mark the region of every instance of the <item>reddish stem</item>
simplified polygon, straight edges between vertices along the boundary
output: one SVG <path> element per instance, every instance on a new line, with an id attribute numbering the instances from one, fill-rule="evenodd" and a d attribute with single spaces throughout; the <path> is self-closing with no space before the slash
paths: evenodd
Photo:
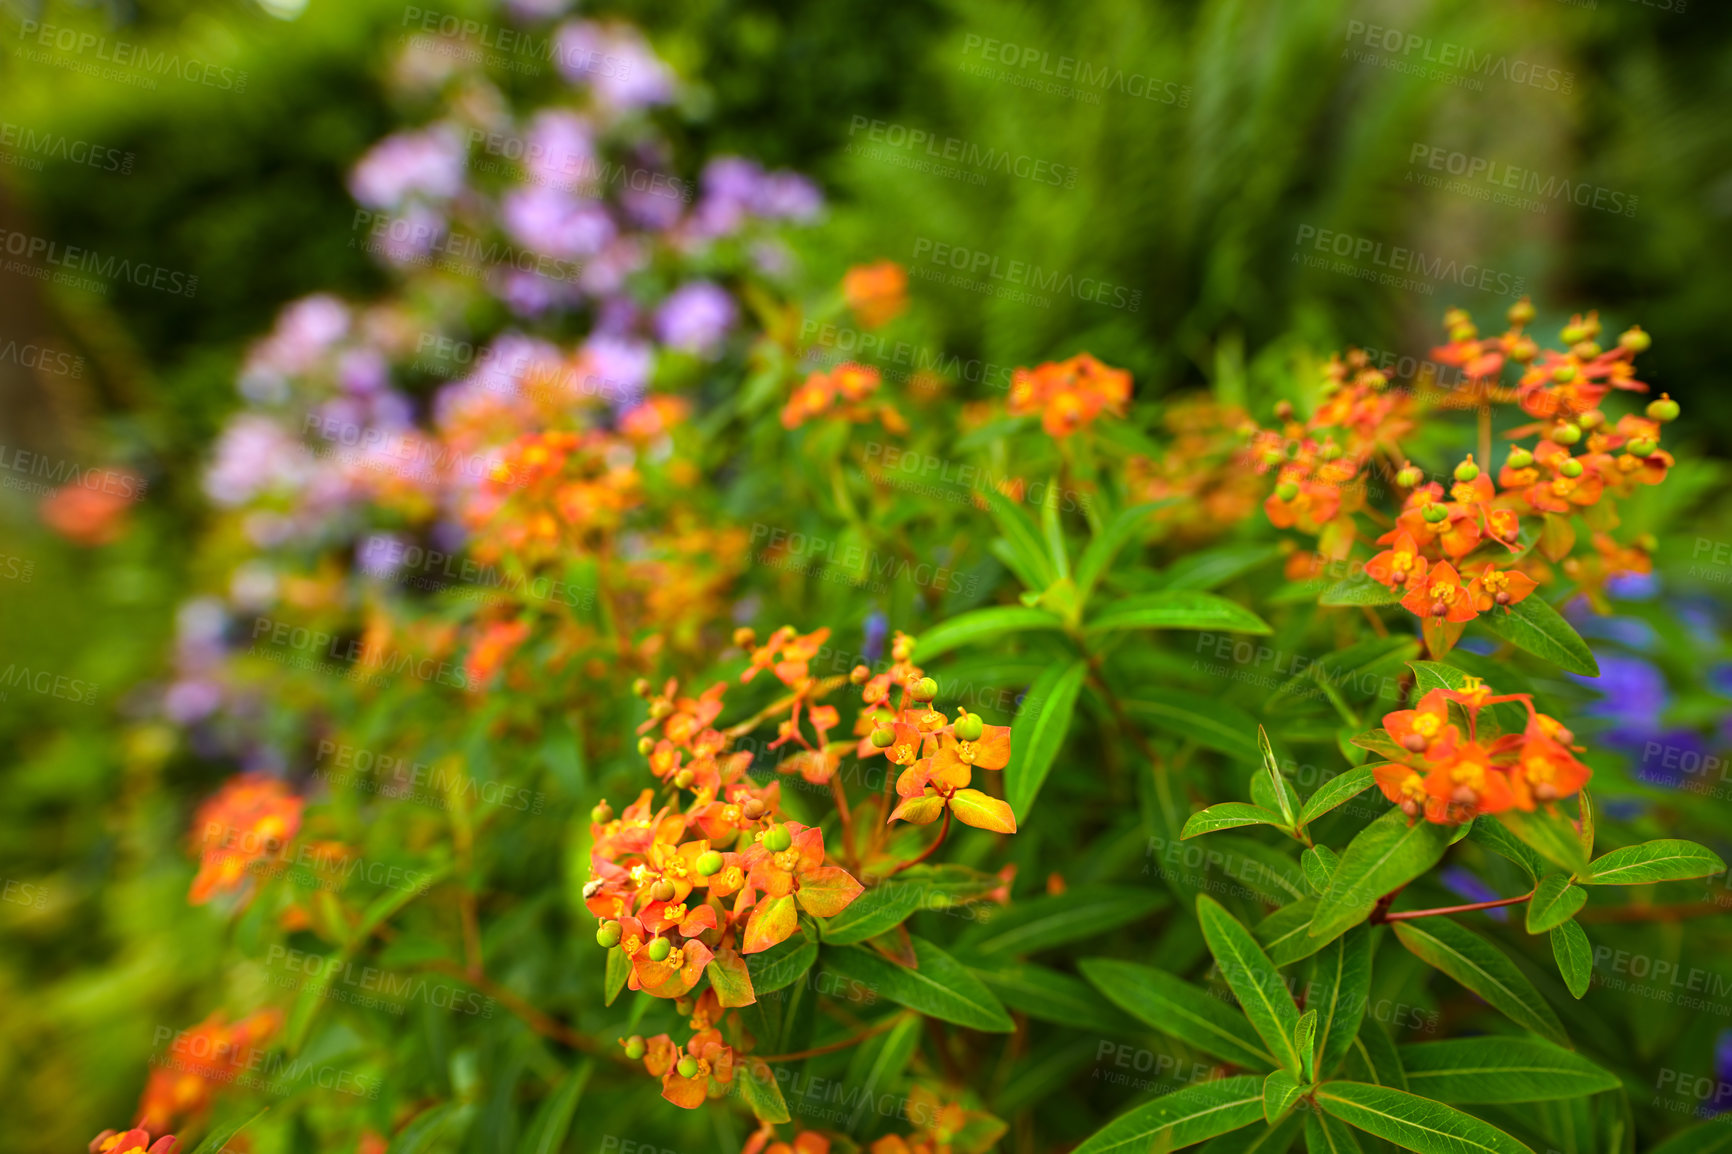
<path id="1" fill-rule="evenodd" d="M 1418 910 L 1394 912 L 1384 912 L 1381 918 L 1373 918 L 1378 921 L 1391 922 L 1434 916 L 1475 911 L 1518 904 L 1530 900 L 1534 894 L 1530 893 L 1525 895 L 1491 901 Z"/>
<path id="2" fill-rule="evenodd" d="M 916 857 L 903 862 L 890 871 L 887 876 L 892 876 L 925 860 L 944 842 L 950 826 L 951 814 L 951 809 L 947 805 L 944 812 L 943 824 L 938 838 L 920 854 Z"/>

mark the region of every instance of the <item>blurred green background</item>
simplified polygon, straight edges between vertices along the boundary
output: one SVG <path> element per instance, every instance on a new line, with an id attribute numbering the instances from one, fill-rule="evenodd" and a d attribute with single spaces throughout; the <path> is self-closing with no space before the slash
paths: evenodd
<path id="1" fill-rule="evenodd" d="M 1349 345 L 1420 354 L 1439 340 L 1442 310 L 1460 304 L 1493 330 L 1519 279 L 1551 331 L 1574 311 L 1599 307 L 1611 333 L 1638 322 L 1655 336 L 1647 376 L 1684 403 L 1677 454 L 1732 450 L 1732 323 L 1732 6 L 1625 0 L 1378 4 L 1361 0 L 1060 0 L 1023 4 L 983 0 L 629 0 L 585 9 L 635 20 L 694 88 L 671 127 L 704 153 L 733 151 L 813 174 L 831 202 L 804 255 L 823 284 L 851 264 L 884 257 L 911 267 L 914 310 L 930 347 L 1003 367 L 1087 351 L 1134 371 L 1139 396 L 1281 376 L 1292 352 Z M 0 1138 L 15 1149 L 51 1149 L 89 1137 L 89 1118 L 129 1118 L 139 1080 L 137 1048 L 105 1043 L 200 1014 L 196 986 L 215 928 L 180 904 L 181 877 L 138 876 L 124 861 L 158 861 L 185 821 L 157 792 L 142 807 L 113 804 L 156 765 L 149 728 L 126 728 L 129 686 L 160 671 L 200 525 L 199 463 L 234 398 L 236 365 L 282 304 L 317 289 L 364 297 L 385 282 L 353 238 L 345 171 L 367 145 L 420 112 L 391 104 L 381 73 L 410 8 L 393 0 L 171 3 L 9 5 L 0 24 L 0 132 L 30 131 L 87 144 L 85 164 L 0 141 L 0 228 L 198 276 L 192 298 L 118 282 L 101 298 L 0 271 L 0 341 L 63 351 L 79 370 L 43 373 L 0 355 L 3 445 L 90 465 L 124 462 L 149 480 L 150 495 L 125 541 L 100 553 L 71 549 L 40 529 L 33 495 L 0 489 L 0 555 L 28 565 L 29 580 L 0 576 L 0 651 L 98 684 L 95 706 L 12 692 L 0 702 L 8 788 L 0 792 L 0 875 L 42 887 L 43 901 L 0 903 L 0 986 Z M 180 51 L 247 76 L 243 90 L 167 77 L 148 88 L 83 74 L 30 51 L 47 25 Z M 1333 269 L 1305 261 L 1326 229 L 1367 253 L 1404 248 L 1492 272 L 1493 291 L 1420 275 L 1413 286 L 1378 284 L 1375 255 Z M 1103 293 L 994 294 L 1014 261 L 1110 288 Z M 1662 540 L 1659 567 L 1682 573 L 1692 539 Z M 1433 62 L 1464 45 L 1489 62 L 1484 72 Z M 142 932 L 162 910 L 178 910 L 174 936 Z M 974 285 L 942 283 L 955 269 L 940 252 L 977 270 Z M 1503 204 L 1488 174 L 1531 189 Z M 441 0 L 441 11 L 482 15 L 486 5 Z M 1726 512 L 1698 533 L 1727 541 Z M 215 772 L 172 784 L 194 797 Z"/>

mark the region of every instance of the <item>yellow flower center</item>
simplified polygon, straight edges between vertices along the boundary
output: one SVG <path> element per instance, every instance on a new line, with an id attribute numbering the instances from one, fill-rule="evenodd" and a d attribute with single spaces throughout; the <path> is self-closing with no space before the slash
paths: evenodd
<path id="1" fill-rule="evenodd" d="M 1413 731 L 1429 739 L 1437 734 L 1442 722 L 1436 715 L 1427 713 L 1417 717 L 1413 723 Z"/>

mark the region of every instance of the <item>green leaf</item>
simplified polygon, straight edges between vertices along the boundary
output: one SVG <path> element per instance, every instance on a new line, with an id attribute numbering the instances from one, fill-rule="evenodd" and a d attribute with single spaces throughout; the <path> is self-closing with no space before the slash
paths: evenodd
<path id="1" fill-rule="evenodd" d="M 1571 995 L 1578 1000 L 1582 998 L 1589 987 L 1592 971 L 1592 947 L 1583 929 L 1571 919 L 1550 930 L 1550 939 L 1555 961 Z"/>
<path id="2" fill-rule="evenodd" d="M 1078 963 L 1084 977 L 1112 1002 L 1147 1025 L 1223 1061 L 1258 1071 L 1278 1065 L 1246 1020 L 1219 999 L 1165 971 L 1116 959 L 1088 958 Z"/>
<path id="3" fill-rule="evenodd" d="M 1059 503 L 1055 496 L 1059 489 L 1058 477 L 1051 477 L 1048 482 L 1046 493 L 1048 499 L 1040 501 L 1040 522 L 1042 535 L 1046 544 L 1048 557 L 1058 580 L 1062 581 L 1070 578 L 1071 572 L 1059 510 Z"/>
<path id="4" fill-rule="evenodd" d="M 1327 940 L 1310 936 L 1308 932 L 1317 904 L 1317 898 L 1304 898 L 1281 907 L 1267 916 L 1253 928 L 1253 934 L 1277 966 L 1284 966 L 1315 954 L 1327 944 Z"/>
<path id="5" fill-rule="evenodd" d="M 1302 1112 L 1292 1112 L 1276 1126 L 1251 1126 L 1216 1137 L 1198 1149 L 1200 1154 L 1288 1154 L 1303 1125 Z M 1303 1111 L 1307 1115 L 1315 1112 Z"/>
<path id="6" fill-rule="evenodd" d="M 1528 933 L 1535 934 L 1548 931 L 1573 917 L 1587 899 L 1586 891 L 1572 884 L 1566 874 L 1555 872 L 1545 876 L 1536 887 L 1533 896 L 1527 904 L 1526 927 Z"/>
<path id="7" fill-rule="evenodd" d="M 435 1141 L 443 1137 L 454 1139 L 460 1136 L 471 1110 L 460 1103 L 448 1102 L 432 1107 L 416 1115 L 391 1141 L 387 1154 L 417 1154 L 431 1147 Z M 222 1149 L 227 1142 L 226 1138 L 211 1147 L 212 1154 Z M 455 1126 L 458 1130 L 448 1136 L 447 1129 Z"/>
<path id="8" fill-rule="evenodd" d="M 925 939 L 909 935 L 916 959 L 915 967 L 905 967 L 857 945 L 826 951 L 826 966 L 847 977 L 863 981 L 894 1002 L 924 1014 L 978 1031 L 1007 1033 L 1014 1031 L 1014 1023 L 991 991 L 961 963 Z"/>
<path id="9" fill-rule="evenodd" d="M 1409 661 L 1408 666 L 1415 673 L 1415 691 L 1419 696 L 1436 689 L 1460 691 L 1466 688 L 1470 675 L 1455 667 L 1439 661 Z"/>
<path id="10" fill-rule="evenodd" d="M 212 1128 L 192 1154 L 219 1154 L 233 1137 L 268 1112 L 269 1106 L 246 1118 L 218 1125 Z"/>
<path id="11" fill-rule="evenodd" d="M 1571 1099 L 1619 1088 L 1620 1079 L 1574 1052 L 1534 1038 L 1508 1037 L 1472 1037 L 1402 1046 L 1400 1052 L 1411 1092 L 1451 1103 L 1495 1103 Z"/>
<path id="12" fill-rule="evenodd" d="M 787 1123 L 790 1119 L 788 1108 L 772 1067 L 761 1059 L 747 1057 L 735 1073 L 735 1084 L 739 1094 L 760 1122 L 776 1124 Z"/>
<path id="13" fill-rule="evenodd" d="M 960 940 L 956 950 L 973 958 L 1018 956 L 1094 937 L 1141 920 L 1168 906 L 1171 899 L 1159 891 L 1125 886 L 1081 885 L 1061 895 L 1045 896 L 1012 904 L 982 925 L 971 928 Z"/>
<path id="14" fill-rule="evenodd" d="M 559 1154 L 563 1149 L 579 1101 L 593 1070 L 593 1059 L 586 1058 L 560 1082 L 557 1088 L 543 1101 L 517 1148 L 518 1154 Z"/>
<path id="15" fill-rule="evenodd" d="M 951 618 L 925 631 L 917 637 L 916 651 L 922 663 L 964 645 L 995 639 L 1007 633 L 1037 630 L 1057 630 L 1063 628 L 1063 622 L 1056 616 L 1042 610 L 1010 606 L 994 606 L 970 611 Z"/>
<path id="16" fill-rule="evenodd" d="M 1351 737 L 1351 743 L 1354 747 L 1367 750 L 1389 761 L 1403 761 L 1412 755 L 1395 743 L 1386 730 L 1379 727 Z"/>
<path id="17" fill-rule="evenodd" d="M 795 933 L 777 945 L 759 953 L 746 956 L 746 965 L 753 989 L 759 996 L 786 988 L 806 974 L 817 960 L 818 944 L 815 933 L 810 932 L 808 923 L 803 923 Z"/>
<path id="18" fill-rule="evenodd" d="M 1351 1128 L 1333 1117 L 1318 1110 L 1307 1110 L 1304 1115 L 1304 1123 L 1307 1154 L 1362 1154 L 1362 1150 Z"/>
<path id="19" fill-rule="evenodd" d="M 1487 821 L 1475 821 L 1468 838 L 1522 867 L 1531 882 L 1536 884 L 1546 871 L 1546 862 L 1532 848 L 1515 836 L 1502 824 L 1495 819 Z"/>
<path id="20" fill-rule="evenodd" d="M 1147 1154 L 1152 1149 L 1174 1150 L 1262 1120 L 1262 1092 L 1259 1078 L 1240 1076 L 1201 1083 L 1145 1103 L 1113 1121 L 1075 1148 L 1072 1154 Z"/>
<path id="21" fill-rule="evenodd" d="M 1391 923 L 1399 940 L 1409 951 L 1474 992 L 1518 1024 L 1564 1046 L 1570 1041 L 1552 1008 L 1504 952 L 1485 939 L 1445 917 L 1439 916 Z"/>
<path id="22" fill-rule="evenodd" d="M 1269 543 L 1248 545 L 1227 545 L 1185 554 L 1174 561 L 1159 576 L 1159 588 L 1210 590 L 1281 556 L 1278 547 Z"/>
<path id="23" fill-rule="evenodd" d="M 1293 1032 L 1294 1045 L 1299 1054 L 1301 1066 L 1298 1079 L 1308 1085 L 1315 1081 L 1315 1045 L 1318 1026 L 1318 1012 L 1314 1007 L 1301 1014 Z"/>
<path id="24" fill-rule="evenodd" d="M 1531 596 L 1511 607 L 1507 613 L 1495 611 L 1474 619 L 1504 640 L 1569 672 L 1597 679 L 1601 674 L 1591 650 L 1575 630 L 1551 605 L 1538 596 Z"/>
<path id="25" fill-rule="evenodd" d="M 1327 945 L 1316 957 L 1308 1002 L 1319 1014 L 1316 1078 L 1330 1077 L 1358 1034 L 1366 1010 L 1372 974 L 1372 945 L 1370 927 L 1356 927 Z"/>
<path id="26" fill-rule="evenodd" d="M 1181 840 L 1221 830 L 1268 823 L 1282 829 L 1286 826 L 1282 815 L 1261 806 L 1235 802 L 1218 803 L 1195 813 L 1187 820 L 1181 834 Z"/>
<path id="27" fill-rule="evenodd" d="M 1528 1147 L 1486 1122 L 1437 1102 L 1383 1086 L 1351 1082 L 1332 1082 L 1319 1087 L 1314 1098 L 1324 1111 L 1353 1126 L 1409 1150 L 1432 1154 L 1534 1154 Z"/>
<path id="28" fill-rule="evenodd" d="M 904 1013 L 886 1033 L 870 1039 L 856 1050 L 847 1072 L 846 1084 L 860 1089 L 860 1096 L 847 1128 L 854 1131 L 875 1103 L 901 1076 L 913 1056 L 924 1033 L 926 1020 L 918 1014 Z"/>
<path id="29" fill-rule="evenodd" d="M 1009 963 L 994 969 L 974 969 L 975 974 L 1010 1008 L 1037 1019 L 1076 1029 L 1086 1029 L 1109 1035 L 1124 1035 L 1132 1029 L 1122 1012 L 1082 980 L 1063 973 L 1028 963 Z"/>
<path id="30" fill-rule="evenodd" d="M 1262 1091 L 1263 1115 L 1267 1123 L 1272 1126 L 1278 1123 L 1291 1108 L 1294 1102 L 1300 1099 L 1307 1090 L 1292 1074 L 1285 1070 L 1277 1070 L 1264 1077 Z"/>
<path id="31" fill-rule="evenodd" d="M 1537 811 L 1530 813 L 1511 809 L 1498 814 L 1494 820 L 1501 821 L 1509 831 L 1547 860 L 1572 876 L 1580 877 L 1587 871 L 1587 860 L 1572 822 L 1560 812 Z"/>
<path id="32" fill-rule="evenodd" d="M 1370 1017 L 1364 1019 L 1349 1051 L 1347 1066 L 1356 1075 L 1349 1080 L 1369 1079 L 1376 1084 L 1406 1091 L 1407 1081 L 1397 1048 L 1380 1024 Z"/>
<path id="33" fill-rule="evenodd" d="M 1197 900 L 1197 911 L 1204 937 L 1221 973 L 1239 1002 L 1242 1012 L 1281 1065 L 1298 1077 L 1303 1071 L 1295 1036 L 1299 1013 L 1283 977 L 1246 928 L 1212 897 L 1201 894 Z"/>
<path id="34" fill-rule="evenodd" d="M 1701 845 L 1683 839 L 1658 839 L 1612 851 L 1594 860 L 1581 880 L 1583 885 L 1629 885 L 1700 878 L 1723 872 L 1727 866 L 1720 857 Z"/>
<path id="35" fill-rule="evenodd" d="M 1070 728 L 1078 695 L 1088 670 L 1087 662 L 1078 660 L 1067 666 L 1056 664 L 1044 671 L 1027 692 L 1012 725 L 1012 752 L 1004 774 L 1005 797 L 1020 821 L 1025 820 Z"/>
<path id="36" fill-rule="evenodd" d="M 1141 699 L 1123 701 L 1123 708 L 1132 715 L 1161 727 L 1176 735 L 1255 765 L 1260 756 L 1252 734 L 1257 723 L 1248 713 L 1215 697 L 1165 688 L 1151 691 Z"/>
<path id="37" fill-rule="evenodd" d="M 825 943 L 839 945 L 859 943 L 895 928 L 920 908 L 927 889 L 926 882 L 885 880 L 866 890 L 838 914 L 818 922 Z"/>
<path id="38" fill-rule="evenodd" d="M 1363 606 L 1379 606 L 1399 603 L 1403 595 L 1400 591 L 1384 586 L 1362 571 L 1333 585 L 1319 596 L 1318 605 L 1326 607 Z"/>
<path id="39" fill-rule="evenodd" d="M 1264 634 L 1272 633 L 1271 627 L 1259 617 L 1237 603 L 1213 594 L 1194 590 L 1158 590 L 1125 598 L 1111 604 L 1085 626 L 1091 632 L 1153 628 L 1202 630 Z"/>
<path id="40" fill-rule="evenodd" d="M 1327 891 L 1329 884 L 1339 860 L 1338 856 L 1327 846 L 1319 844 L 1306 849 L 1301 855 L 1301 865 L 1307 885 L 1314 895 L 1319 896 Z"/>
<path id="41" fill-rule="evenodd" d="M 1726 1125 L 1722 1118 L 1718 1117 L 1701 1125 L 1680 1132 L 1659 1145 L 1650 1148 L 1647 1154 L 1732 1154 L 1732 1126 Z"/>
<path id="42" fill-rule="evenodd" d="M 1044 589 L 1052 584 L 1059 576 L 1047 554 L 1040 532 L 1024 509 L 994 488 L 985 493 L 991 515 L 1016 563 L 1011 567 L 1034 579 L 1033 588 Z M 920 655 L 923 661 L 932 655 L 923 651 Z"/>
<path id="43" fill-rule="evenodd" d="M 1085 604 L 1098 581 L 1110 565 L 1118 552 L 1142 526 L 1146 517 L 1161 507 L 1174 503 L 1176 497 L 1137 505 L 1122 511 L 1098 534 L 1089 543 L 1080 558 L 1075 572 L 1079 598 Z"/>
<path id="44" fill-rule="evenodd" d="M 1257 740 L 1262 764 L 1286 828 L 1294 828 L 1297 819 L 1298 803 L 1291 786 L 1285 779 L 1264 727 L 1259 724 Z"/>
<path id="45" fill-rule="evenodd" d="M 1449 845 L 1450 828 L 1422 820 L 1409 826 L 1406 814 L 1394 807 L 1363 829 L 1345 849 L 1334 873 L 1328 892 L 1320 900 L 1308 934 L 1326 941 L 1366 919 L 1382 896 L 1395 891 L 1434 866 Z"/>
<path id="46" fill-rule="evenodd" d="M 1374 774 L 1371 766 L 1363 766 L 1344 771 L 1325 782 L 1304 802 L 1299 815 L 1300 825 L 1306 825 L 1347 802 L 1375 784 Z"/>

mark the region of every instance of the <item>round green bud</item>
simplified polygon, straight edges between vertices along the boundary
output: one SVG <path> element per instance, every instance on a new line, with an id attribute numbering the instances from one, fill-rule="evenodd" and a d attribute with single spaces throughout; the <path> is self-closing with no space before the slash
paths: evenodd
<path id="1" fill-rule="evenodd" d="M 1574 345 L 1589 338 L 1592 334 L 1588 331 L 1587 326 L 1579 324 L 1569 324 L 1562 329 L 1560 334 L 1562 342 L 1568 345 Z"/>
<path id="2" fill-rule="evenodd" d="M 1479 477 L 1480 470 L 1470 457 L 1457 465 L 1454 471 L 1454 476 L 1457 481 L 1465 483 L 1474 481 Z"/>
<path id="3" fill-rule="evenodd" d="M 1572 479 L 1579 477 L 1584 473 L 1584 467 L 1581 461 L 1575 458 L 1566 458 L 1557 467 L 1560 475 Z"/>
<path id="4" fill-rule="evenodd" d="M 637 749 L 640 754 L 647 756 L 654 750 L 656 744 L 654 740 L 647 735 L 640 738 L 637 744 Z"/>
<path id="5" fill-rule="evenodd" d="M 931 701 L 936 695 L 938 691 L 938 686 L 935 680 L 929 677 L 921 677 L 912 688 L 912 695 L 915 700 L 923 702 Z"/>
<path id="6" fill-rule="evenodd" d="M 676 1068 L 681 1077 L 689 1079 L 695 1077 L 700 1069 L 697 1060 L 688 1054 L 680 1058 Z"/>
<path id="7" fill-rule="evenodd" d="M 1517 447 L 1511 450 L 1507 460 L 1507 465 L 1513 469 L 1525 469 L 1532 465 L 1534 459 L 1532 453 L 1526 449 Z"/>
<path id="8" fill-rule="evenodd" d="M 603 802 L 592 809 L 591 816 L 593 821 L 600 824 L 604 824 L 612 820 L 613 812 L 607 803 Z"/>
<path id="9" fill-rule="evenodd" d="M 1626 351 L 1632 353 L 1640 353 L 1648 350 L 1652 343 L 1651 336 L 1638 326 L 1634 326 L 1622 334 L 1619 339 L 1619 346 Z"/>
<path id="10" fill-rule="evenodd" d="M 1423 518 L 1429 523 L 1436 524 L 1448 519 L 1448 509 L 1438 502 L 1424 506 Z"/>
<path id="11" fill-rule="evenodd" d="M 1334 461 L 1340 459 L 1343 455 L 1343 451 L 1340 446 L 1333 443 L 1324 445 L 1320 452 L 1321 458 L 1326 461 Z"/>
<path id="12" fill-rule="evenodd" d="M 1279 450 L 1269 449 L 1264 452 L 1262 456 L 1263 463 L 1267 466 L 1272 467 L 1280 464 L 1283 459 L 1283 455 Z"/>
<path id="13" fill-rule="evenodd" d="M 1669 422 L 1677 419 L 1680 413 L 1678 403 L 1663 393 L 1662 397 L 1650 403 L 1646 410 L 1648 418 L 1662 422 Z"/>
<path id="14" fill-rule="evenodd" d="M 651 690 L 651 686 L 649 682 L 646 678 L 640 677 L 634 680 L 632 687 L 633 694 L 640 697 L 647 697 Z"/>
<path id="15" fill-rule="evenodd" d="M 1449 332 L 1450 341 L 1457 343 L 1471 341 L 1477 337 L 1477 328 L 1471 324 L 1460 324 L 1451 328 Z"/>
<path id="16" fill-rule="evenodd" d="M 1400 486 L 1407 488 L 1414 488 L 1421 484 L 1424 479 L 1423 471 L 1410 465 L 1399 470 L 1396 476 L 1396 483 Z"/>
<path id="17" fill-rule="evenodd" d="M 652 888 L 651 894 L 655 901 L 666 902 L 673 900 L 676 890 L 673 884 L 665 880 L 660 880 Z"/>
<path id="18" fill-rule="evenodd" d="M 1275 489 L 1275 494 L 1278 499 L 1284 502 L 1291 502 L 1299 495 L 1299 486 L 1296 482 L 1289 480 L 1280 482 Z"/>
<path id="19" fill-rule="evenodd" d="M 695 774 L 689 769 L 681 769 L 675 775 L 673 780 L 676 787 L 682 789 L 686 789 L 690 788 L 695 780 Z"/>
<path id="20" fill-rule="evenodd" d="M 1536 313 L 1535 309 L 1530 300 L 1524 297 L 1515 304 L 1511 306 L 1507 313 L 1508 320 L 1515 325 L 1525 325 L 1530 323 L 1534 320 Z"/>
<path id="21" fill-rule="evenodd" d="M 699 855 L 694 864 L 696 872 L 702 877 L 710 877 L 721 871 L 724 865 L 724 859 L 721 853 L 712 850 Z"/>
<path id="22" fill-rule="evenodd" d="M 641 1060 L 647 1051 L 646 1041 L 640 1036 L 635 1035 L 625 1041 L 624 1050 L 627 1057 L 632 1060 Z"/>
<path id="23" fill-rule="evenodd" d="M 1658 449 L 1657 443 L 1651 439 L 1641 438 L 1629 441 L 1625 446 L 1626 451 L 1638 457 L 1645 458 L 1652 456 Z"/>
<path id="24" fill-rule="evenodd" d="M 666 960 L 672 950 L 671 942 L 666 937 L 658 937 L 651 940 L 646 947 L 648 955 L 652 961 L 660 962 Z"/>
<path id="25" fill-rule="evenodd" d="M 1572 423 L 1566 422 L 1554 427 L 1550 433 L 1550 439 L 1557 444 L 1566 445 L 1573 445 L 1580 441 L 1583 435 L 1580 427 Z"/>
<path id="26" fill-rule="evenodd" d="M 1603 351 L 1602 347 L 1596 342 L 1591 340 L 1585 340 L 1572 346 L 1571 353 L 1580 360 L 1589 361 L 1599 356 Z"/>
<path id="27" fill-rule="evenodd" d="M 1576 422 L 1582 429 L 1590 431 L 1605 425 L 1605 415 L 1601 410 L 1592 409 L 1579 414 L 1576 418 Z"/>
<path id="28" fill-rule="evenodd" d="M 959 740 L 972 742 L 980 739 L 984 731 L 984 723 L 978 715 L 967 714 L 955 720 L 954 733 Z"/>
<path id="29" fill-rule="evenodd" d="M 874 728 L 870 733 L 870 743 L 877 748 L 887 748 L 895 742 L 895 731 L 887 726 L 881 725 Z"/>
<path id="30" fill-rule="evenodd" d="M 621 926 L 615 921 L 609 921 L 601 924 L 597 931 L 596 936 L 597 943 L 603 948 L 610 949 L 618 945 L 622 936 Z"/>
<path id="31" fill-rule="evenodd" d="M 775 825 L 765 831 L 762 838 L 762 843 L 771 853 L 779 853 L 788 849 L 792 843 L 792 836 L 785 825 Z"/>
<path id="32" fill-rule="evenodd" d="M 1555 368 L 1552 373 L 1552 378 L 1556 383 L 1565 384 L 1572 382 L 1577 376 L 1576 367 L 1570 364 L 1564 364 Z"/>

